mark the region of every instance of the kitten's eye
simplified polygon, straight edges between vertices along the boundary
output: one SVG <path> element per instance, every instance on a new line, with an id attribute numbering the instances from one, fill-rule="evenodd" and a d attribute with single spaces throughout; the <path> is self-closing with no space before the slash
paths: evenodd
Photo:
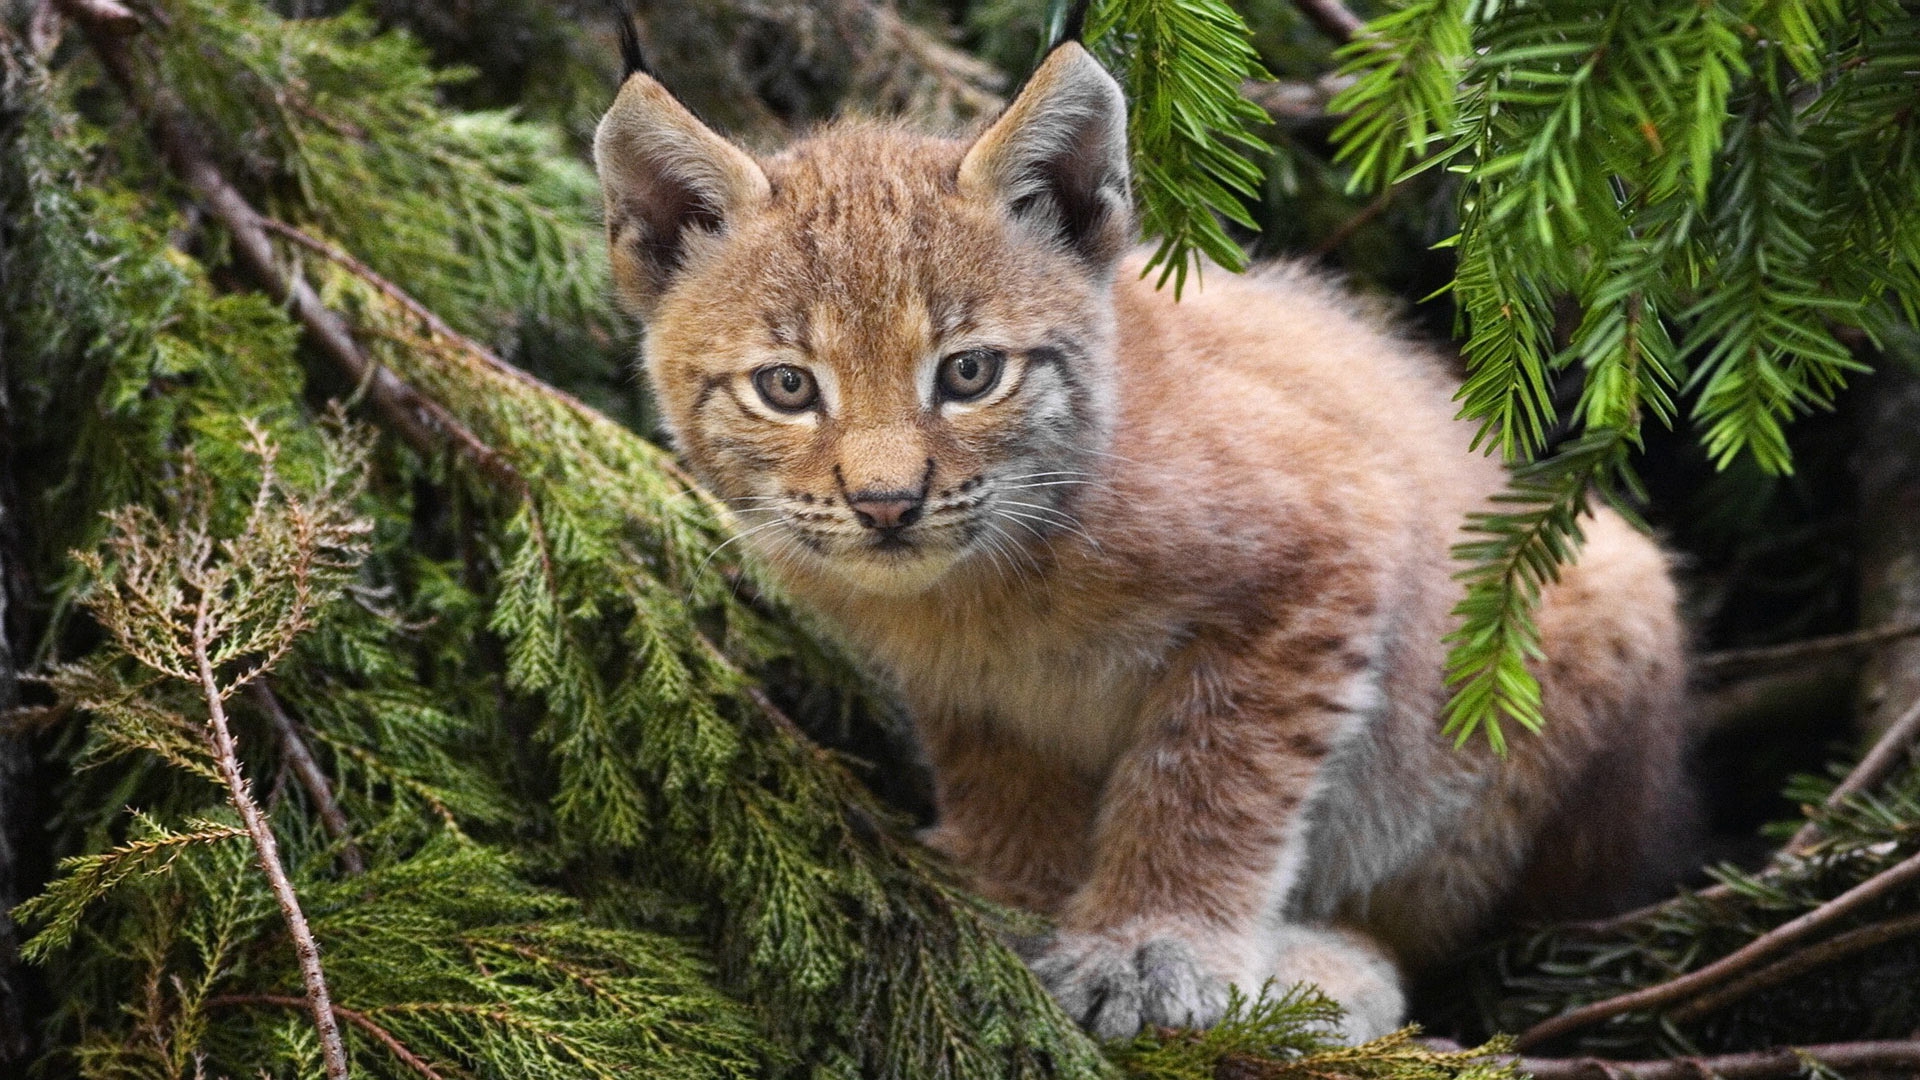
<path id="1" fill-rule="evenodd" d="M 1004 364 L 1004 354 L 995 349 L 974 348 L 955 353 L 942 360 L 937 375 L 937 384 L 942 398 L 953 401 L 966 401 L 978 398 L 994 388 L 998 381 Z"/>
<path id="2" fill-rule="evenodd" d="M 753 375 L 754 386 L 768 404 L 779 411 L 797 413 L 812 407 L 818 399 L 817 382 L 810 372 L 794 365 L 780 364 L 759 369 Z"/>

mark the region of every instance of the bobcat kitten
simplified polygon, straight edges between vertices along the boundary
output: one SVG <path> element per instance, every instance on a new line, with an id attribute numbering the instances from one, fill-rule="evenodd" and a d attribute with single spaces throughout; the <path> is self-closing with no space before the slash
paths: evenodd
<path id="1" fill-rule="evenodd" d="M 645 72 L 629 76 L 595 138 L 616 284 L 623 304 L 646 323 L 645 361 L 672 437 L 697 474 L 740 510 L 747 538 L 781 582 L 893 681 L 911 709 L 935 773 L 939 821 L 927 836 L 993 896 L 1055 917 L 1059 931 L 1033 968 L 1063 1006 L 1103 1037 L 1130 1035 L 1143 1024 L 1209 1024 L 1222 1014 L 1227 986 L 1316 981 L 1349 1010 L 1343 1034 L 1358 1041 L 1393 1029 L 1403 1018 L 1401 975 L 1457 945 L 1499 911 L 1600 905 L 1631 887 L 1680 793 L 1682 638 L 1668 566 L 1655 545 L 1604 509 L 1585 524 L 1585 553 L 1542 600 L 1540 677 L 1549 726 L 1499 760 L 1477 745 L 1457 751 L 1439 735 L 1444 638 L 1459 591 L 1449 553 L 1464 518 L 1504 486 L 1500 465 L 1469 450 L 1470 427 L 1454 420 L 1444 364 L 1308 273 L 1281 265 L 1242 277 L 1215 271 L 1179 301 L 1143 282 L 1133 243 L 1124 103 L 1118 85 L 1077 43 L 1057 47 L 1007 110 L 971 142 L 921 136 L 888 124 L 843 123 L 758 159 L 706 128 Z"/>

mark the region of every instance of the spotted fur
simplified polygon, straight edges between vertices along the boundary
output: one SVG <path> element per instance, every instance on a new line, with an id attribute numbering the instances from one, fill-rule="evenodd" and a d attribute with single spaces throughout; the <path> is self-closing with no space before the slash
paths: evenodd
<path id="1" fill-rule="evenodd" d="M 1055 916 L 1060 930 L 1033 966 L 1061 1002 L 1103 1035 L 1218 1018 L 1228 985 L 1317 980 L 1350 1008 L 1345 1035 L 1363 1039 L 1400 1022 L 1400 978 L 1510 910 L 1599 906 L 1632 890 L 1680 796 L 1682 643 L 1668 563 L 1654 544 L 1606 510 L 1585 523 L 1585 554 L 1543 598 L 1545 734 L 1518 740 L 1508 761 L 1438 736 L 1445 635 L 1459 591 L 1448 554 L 1463 520 L 1503 486 L 1499 465 L 1471 451 L 1441 362 L 1312 273 L 1281 264 L 1239 278 L 1213 269 L 1180 301 L 1142 281 L 1131 239 L 1123 105 L 1117 86 L 1078 44 L 1058 47 L 1004 115 L 971 140 L 927 137 L 887 124 L 843 123 L 758 159 L 706 129 L 645 73 L 630 76 L 596 138 L 619 295 L 646 324 L 645 362 L 670 432 L 690 465 L 738 511 L 745 539 L 777 577 L 895 685 L 914 714 L 935 772 L 940 820 L 927 836 L 994 896 Z M 977 401 L 940 398 L 940 363 L 973 348 L 1005 357 L 999 381 Z M 812 408 L 783 412 L 756 389 L 756 371 L 800 368 L 818 389 Z"/>

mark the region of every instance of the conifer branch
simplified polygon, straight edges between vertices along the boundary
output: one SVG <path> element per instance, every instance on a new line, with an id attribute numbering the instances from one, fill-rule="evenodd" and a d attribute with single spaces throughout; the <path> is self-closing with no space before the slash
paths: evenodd
<path id="1" fill-rule="evenodd" d="M 356 875 L 365 872 L 365 860 L 353 838 L 351 827 L 333 794 L 327 778 L 314 758 L 299 725 L 263 680 L 250 684 L 249 691 L 256 704 L 273 725 L 285 756 L 295 775 L 314 803 L 315 811 L 330 836 L 341 845 L 340 860 L 347 872 Z"/>
<path id="2" fill-rule="evenodd" d="M 1920 880 L 1920 854 L 1916 854 L 1806 913 L 1758 937 L 1731 954 L 1677 978 L 1576 1008 L 1536 1024 L 1517 1037 L 1516 1048 L 1524 1050 L 1624 1013 L 1659 1007 L 1678 1001 L 1741 972 L 1872 903 Z"/>
<path id="3" fill-rule="evenodd" d="M 90 46 L 112 79 L 148 124 L 150 136 L 175 173 L 203 205 L 230 233 L 235 253 L 245 271 L 274 299 L 287 305 L 318 346 L 356 383 L 364 383 L 381 414 L 418 453 L 434 453 L 447 441 L 496 480 L 516 489 L 522 486 L 516 473 L 444 408 L 422 396 L 360 350 L 345 322 L 325 305 L 309 284 L 285 273 L 276 263 L 264 218 L 225 177 L 199 144 L 178 106 L 163 90 L 144 85 L 126 44 L 127 26 L 107 8 L 126 10 L 112 0 L 58 0 L 66 14 L 82 27 Z"/>
<path id="4" fill-rule="evenodd" d="M 428 1080 L 444 1080 L 443 1075 L 364 1012 L 333 1004 L 332 1011 L 334 1015 L 366 1033 L 388 1050 L 404 1064 Z M 207 1008 L 263 1006 L 305 1010 L 307 1003 L 304 999 L 281 995 L 259 994 L 236 994 L 211 997 L 204 1002 Z"/>

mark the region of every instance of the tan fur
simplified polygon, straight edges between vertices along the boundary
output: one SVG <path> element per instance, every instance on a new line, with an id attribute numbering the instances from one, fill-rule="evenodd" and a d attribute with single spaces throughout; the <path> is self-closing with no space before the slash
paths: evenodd
<path id="1" fill-rule="evenodd" d="M 1586 522 L 1586 551 L 1543 602 L 1545 734 L 1518 738 L 1504 763 L 1476 743 L 1457 751 L 1438 735 L 1445 636 L 1459 592 L 1448 553 L 1464 519 L 1504 485 L 1499 465 L 1470 451 L 1442 363 L 1308 272 L 1282 265 L 1240 278 L 1211 268 L 1181 301 L 1141 280 L 1139 254 L 1118 258 L 1127 225 L 1118 90 L 1080 48 L 1058 49 L 1003 118 L 972 144 L 871 125 L 835 126 L 742 173 L 729 146 L 706 171 L 615 152 L 676 131 L 676 146 L 701 144 L 646 76 L 635 76 L 602 126 L 599 152 L 623 298 L 647 319 L 646 363 L 674 438 L 699 475 L 738 507 L 748 539 L 781 582 L 892 681 L 914 713 L 935 770 L 940 820 L 927 839 L 973 872 L 984 891 L 1057 917 L 1060 934 L 1034 967 L 1064 1004 L 1104 1034 L 1217 1018 L 1227 984 L 1314 978 L 1350 1006 L 1349 1037 L 1367 1037 L 1399 1021 L 1401 994 L 1391 963 L 1416 966 L 1457 945 L 1507 904 L 1545 911 L 1604 901 L 1627 888 L 1680 790 L 1682 639 L 1667 564 L 1655 545 L 1606 510 Z M 632 191 L 665 182 L 705 209 L 664 268 L 631 256 Z M 934 365 L 973 346 L 1008 355 L 1000 387 L 974 407 L 932 400 Z M 866 491 L 923 493 L 925 516 L 889 548 L 847 506 Z M 774 413 L 755 395 L 753 371 L 785 362 L 819 379 L 821 405 L 801 417 Z"/>

